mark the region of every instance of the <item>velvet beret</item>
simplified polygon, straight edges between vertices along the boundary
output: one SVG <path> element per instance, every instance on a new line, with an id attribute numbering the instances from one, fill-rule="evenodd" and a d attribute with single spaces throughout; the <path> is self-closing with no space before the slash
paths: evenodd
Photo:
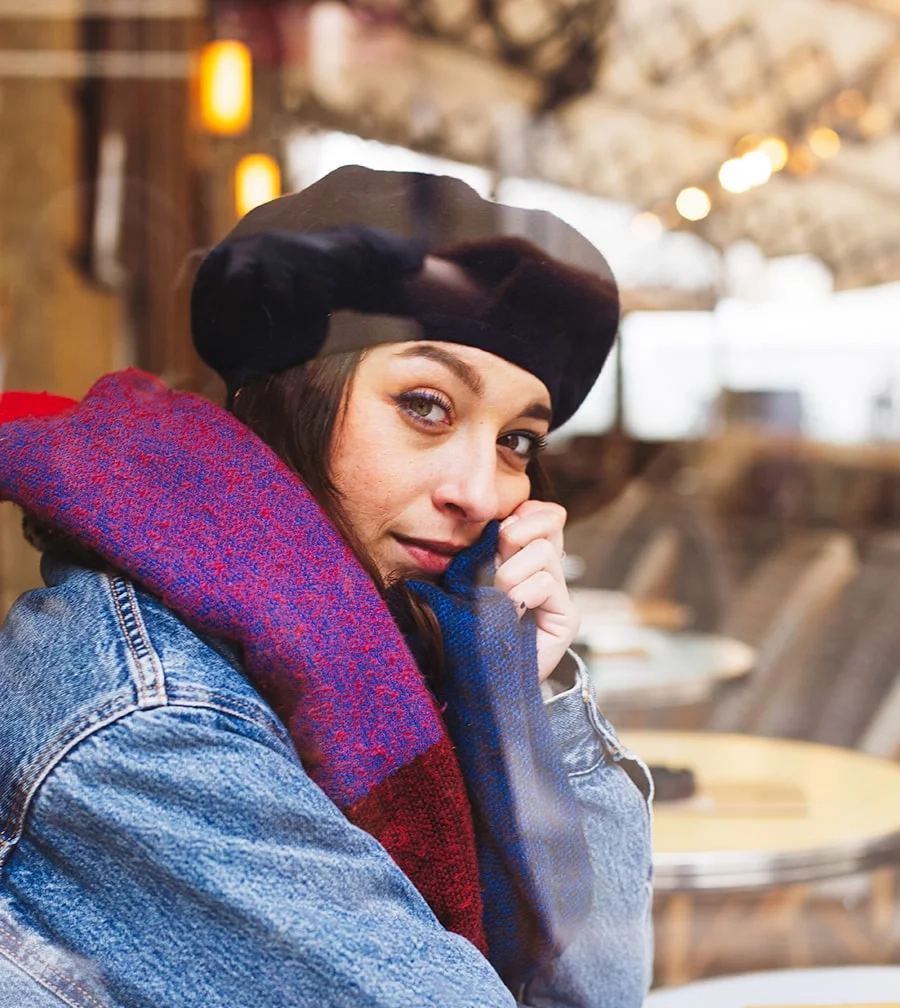
<path id="1" fill-rule="evenodd" d="M 195 345 L 202 359 L 221 375 L 231 395 L 249 381 L 285 370 L 318 356 L 393 342 L 431 340 L 468 345 L 490 352 L 537 376 L 550 391 L 554 429 L 571 417 L 595 382 L 614 342 L 619 320 L 618 292 L 603 256 L 578 232 L 547 212 L 508 207 L 484 199 L 458 179 L 417 173 L 383 172 L 348 165 L 300 191 L 252 210 L 201 262 L 192 290 L 191 317 Z M 466 282 L 461 288 L 423 272 L 426 254 L 453 265 Z"/>

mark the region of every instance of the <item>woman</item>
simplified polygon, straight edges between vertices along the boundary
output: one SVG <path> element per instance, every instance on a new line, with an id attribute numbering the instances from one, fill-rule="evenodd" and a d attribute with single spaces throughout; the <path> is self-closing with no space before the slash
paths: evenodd
<path id="1" fill-rule="evenodd" d="M 397 175 L 350 169 L 260 211 L 206 258 L 195 284 L 191 316 L 198 351 L 225 381 L 233 415 L 135 372 L 106 376 L 79 405 L 41 418 L 33 401 L 0 428 L 0 494 L 25 508 L 28 535 L 42 548 L 45 589 L 22 596 L 0 633 L 3 830 L 2 951 L 15 1004 L 156 1005 L 554 1005 L 638 1006 L 649 970 L 649 779 L 597 712 L 581 671 L 567 651 L 578 624 L 561 571 L 563 510 L 531 497 L 542 439 L 576 410 L 602 365 L 617 327 L 616 293 L 604 276 L 570 266 L 524 240 L 485 236 L 483 224 L 426 255 L 422 243 L 379 228 L 356 208 L 353 227 L 334 227 L 335 193 L 381 192 L 373 207 L 396 206 Z M 424 185 L 445 218 L 472 222 L 486 205 L 460 183 L 402 176 L 420 198 Z M 543 707 L 538 684 L 555 672 L 575 684 Z"/>

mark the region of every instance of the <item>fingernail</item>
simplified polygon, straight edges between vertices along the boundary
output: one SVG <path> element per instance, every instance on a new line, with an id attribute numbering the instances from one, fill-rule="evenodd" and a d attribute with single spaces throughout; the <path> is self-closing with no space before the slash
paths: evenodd
<path id="1" fill-rule="evenodd" d="M 502 565 L 502 559 L 500 555 L 496 554 L 494 558 L 494 566 L 498 568 Z"/>
<path id="2" fill-rule="evenodd" d="M 510 525 L 515 522 L 519 520 L 519 516 L 515 514 L 512 514 L 502 521 L 499 526 L 499 530 L 502 530 Z"/>

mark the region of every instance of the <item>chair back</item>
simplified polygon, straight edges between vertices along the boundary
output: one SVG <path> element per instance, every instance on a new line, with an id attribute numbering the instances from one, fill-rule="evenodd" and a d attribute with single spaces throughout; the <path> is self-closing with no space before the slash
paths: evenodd
<path id="1" fill-rule="evenodd" d="M 757 649 L 757 667 L 746 680 L 728 685 L 714 701 L 707 726 L 721 731 L 761 732 L 779 705 L 778 694 L 786 690 L 816 644 L 822 624 L 859 566 L 852 537 L 841 533 L 804 533 L 791 542 L 776 555 L 766 560 L 740 591 L 732 611 L 723 623 L 723 632 L 746 642 Z"/>
<path id="2" fill-rule="evenodd" d="M 568 557 L 580 572 L 571 582 L 578 587 L 623 590 L 641 597 L 666 597 L 688 607 L 694 615 L 694 629 L 713 631 L 730 596 L 731 578 L 725 560 L 725 551 L 713 515 L 699 496 L 682 494 L 640 479 L 633 481 L 612 506 L 573 523 L 567 530 L 565 540 Z"/>
<path id="3" fill-rule="evenodd" d="M 657 530 L 639 553 L 622 587 L 629 596 L 636 599 L 667 599 L 671 597 L 679 562 L 682 552 L 682 537 L 677 529 L 666 526 Z"/>
<path id="4" fill-rule="evenodd" d="M 900 659 L 898 659 L 898 667 L 892 686 L 878 707 L 859 740 L 857 747 L 870 754 L 900 761 Z"/>

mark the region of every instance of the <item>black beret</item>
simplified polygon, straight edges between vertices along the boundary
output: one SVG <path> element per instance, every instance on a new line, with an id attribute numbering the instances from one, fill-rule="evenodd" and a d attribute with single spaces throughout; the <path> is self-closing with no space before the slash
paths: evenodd
<path id="1" fill-rule="evenodd" d="M 539 378 L 550 391 L 554 429 L 570 418 L 592 387 L 613 344 L 619 321 L 618 293 L 609 268 L 600 253 L 575 230 L 545 211 L 522 210 L 485 200 L 458 179 L 414 173 L 382 172 L 348 165 L 302 191 L 252 210 L 202 262 L 192 290 L 191 315 L 195 344 L 202 359 L 222 376 L 231 395 L 250 380 L 287 369 L 317 356 L 384 343 L 426 339 L 468 345 L 496 354 Z M 466 291 L 443 291 L 421 273 L 426 254 L 456 264 L 473 283 Z"/>

